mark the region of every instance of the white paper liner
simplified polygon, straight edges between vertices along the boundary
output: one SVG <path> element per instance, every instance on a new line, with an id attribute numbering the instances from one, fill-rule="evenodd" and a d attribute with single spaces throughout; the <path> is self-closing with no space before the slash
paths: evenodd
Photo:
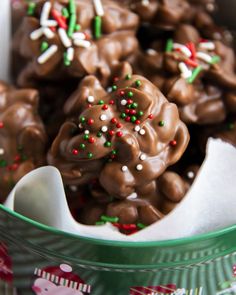
<path id="1" fill-rule="evenodd" d="M 130 241 L 153 241 L 179 238 L 186 237 L 219 229 L 236 223 L 236 148 L 229 144 L 215 139 L 209 139 L 207 146 L 207 154 L 196 179 L 186 196 L 176 208 L 169 214 L 161 220 L 131 236 L 127 236 L 119 232 L 109 223 L 102 226 L 88 226 L 77 223 L 71 215 L 68 207 L 60 174 L 56 168 L 48 166 L 33 171 L 21 179 L 15 187 L 6 202 L 6 206 L 26 216 L 43 223 L 65 231 L 83 236 L 92 237 L 109 240 Z"/>

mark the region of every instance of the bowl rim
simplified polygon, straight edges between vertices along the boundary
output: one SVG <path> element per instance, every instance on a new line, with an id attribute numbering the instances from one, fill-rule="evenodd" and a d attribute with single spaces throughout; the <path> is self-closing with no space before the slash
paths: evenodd
<path id="1" fill-rule="evenodd" d="M 133 241 L 124 241 L 108 240 L 82 236 L 78 234 L 70 233 L 41 223 L 25 216 L 12 210 L 1 204 L 0 205 L 0 212 L 1 210 L 10 215 L 43 231 L 70 238 L 74 238 L 90 243 L 98 245 L 110 246 L 117 247 L 158 247 L 156 246 L 163 247 L 169 247 L 176 246 L 181 244 L 185 244 L 203 241 L 210 239 L 218 238 L 219 236 L 223 236 L 233 231 L 236 231 L 236 224 L 231 226 L 226 227 L 218 230 L 213 231 L 208 233 L 200 234 L 194 236 L 175 239 L 168 240 L 154 241 L 139 241 L 141 242 Z"/>

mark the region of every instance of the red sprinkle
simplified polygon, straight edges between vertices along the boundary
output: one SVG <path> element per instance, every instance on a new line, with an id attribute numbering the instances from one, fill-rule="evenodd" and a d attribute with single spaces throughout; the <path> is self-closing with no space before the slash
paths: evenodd
<path id="1" fill-rule="evenodd" d="M 110 100 L 109 103 L 110 105 L 114 105 L 115 101 L 114 103 L 114 100 Z"/>
<path id="2" fill-rule="evenodd" d="M 125 111 L 126 114 L 129 114 L 131 110 L 127 109 Z"/>
<path id="3" fill-rule="evenodd" d="M 14 159 L 14 162 L 19 162 L 21 159 L 20 155 L 16 155 Z"/>
<path id="4" fill-rule="evenodd" d="M 111 123 L 116 124 L 117 123 L 117 119 L 116 118 L 112 118 L 111 121 Z"/>
<path id="5" fill-rule="evenodd" d="M 115 133 L 115 131 L 111 130 L 108 132 L 110 136 L 113 136 Z"/>
<path id="6" fill-rule="evenodd" d="M 77 149 L 73 149 L 72 151 L 73 155 L 78 155 L 78 150 Z"/>
<path id="7" fill-rule="evenodd" d="M 148 118 L 151 119 L 155 118 L 154 117 L 154 115 L 153 114 L 149 114 Z"/>
<path id="8" fill-rule="evenodd" d="M 3 128 L 4 127 L 4 123 L 2 122 L 0 122 L 0 128 Z"/>
<path id="9" fill-rule="evenodd" d="M 56 21 L 57 21 L 59 26 L 64 29 L 67 30 L 68 27 L 64 18 L 60 14 L 57 10 L 53 9 L 52 10 L 52 15 Z"/>
<path id="10" fill-rule="evenodd" d="M 119 93 L 120 96 L 124 96 L 125 94 L 125 93 L 122 89 Z"/>
<path id="11" fill-rule="evenodd" d="M 116 223 L 112 223 L 112 225 L 120 229 L 122 228 L 122 224 Z"/>
<path id="12" fill-rule="evenodd" d="M 177 145 L 177 141 L 176 140 L 172 140 L 172 142 L 171 140 L 169 144 L 174 147 Z"/>
<path id="13" fill-rule="evenodd" d="M 117 82 L 119 79 L 119 77 L 114 77 L 113 80 L 115 82 Z"/>
<path id="14" fill-rule="evenodd" d="M 122 128 L 122 124 L 118 122 L 116 125 L 117 128 Z"/>
<path id="15" fill-rule="evenodd" d="M 88 108 L 91 108 L 92 106 L 92 104 L 88 104 Z"/>
<path id="16" fill-rule="evenodd" d="M 14 171 L 18 169 L 19 165 L 18 163 L 14 163 L 11 167 L 11 171 L 12 170 Z"/>
<path id="17" fill-rule="evenodd" d="M 88 34 L 90 33 L 85 32 L 82 33 L 85 35 L 85 39 L 88 40 L 92 39 L 90 38 L 92 37 Z"/>
<path id="18" fill-rule="evenodd" d="M 130 122 L 131 118 L 130 116 L 126 117 L 125 120 L 126 122 Z"/>
<path id="19" fill-rule="evenodd" d="M 115 159 L 116 157 L 116 155 L 111 155 L 110 157 L 111 159 Z"/>
<path id="20" fill-rule="evenodd" d="M 195 44 L 193 42 L 189 42 L 186 46 L 188 47 L 192 54 L 191 57 L 191 59 L 195 60 L 196 56 L 196 51 Z"/>
<path id="21" fill-rule="evenodd" d="M 136 110 L 131 109 L 130 112 L 131 115 L 135 115 L 137 113 Z"/>
<path id="22" fill-rule="evenodd" d="M 125 230 L 137 230 L 137 228 L 136 224 L 122 224 L 122 228 Z"/>
<path id="23" fill-rule="evenodd" d="M 95 143 L 95 138 L 94 137 L 90 137 L 88 140 L 90 144 L 91 142 L 91 144 Z"/>
<path id="24" fill-rule="evenodd" d="M 108 109 L 108 105 L 104 104 L 102 108 L 103 110 L 107 110 Z"/>
<path id="25" fill-rule="evenodd" d="M 49 27 L 51 31 L 56 32 L 56 27 Z"/>
<path id="26" fill-rule="evenodd" d="M 94 121 L 91 117 L 90 119 L 88 119 L 87 123 L 89 124 L 87 125 L 91 125 L 95 122 Z"/>
<path id="27" fill-rule="evenodd" d="M 129 99 L 127 100 L 127 104 L 132 104 L 133 102 L 133 100 Z"/>
<path id="28" fill-rule="evenodd" d="M 122 137 L 123 135 L 124 134 L 120 131 L 119 131 L 115 134 L 119 137 Z"/>
<path id="29" fill-rule="evenodd" d="M 140 120 L 136 120 L 135 123 L 137 125 L 139 125 L 141 123 Z"/>
<path id="30" fill-rule="evenodd" d="M 188 65 L 193 67 L 197 67 L 198 66 L 197 62 L 194 61 L 190 59 L 186 59 L 184 62 Z"/>

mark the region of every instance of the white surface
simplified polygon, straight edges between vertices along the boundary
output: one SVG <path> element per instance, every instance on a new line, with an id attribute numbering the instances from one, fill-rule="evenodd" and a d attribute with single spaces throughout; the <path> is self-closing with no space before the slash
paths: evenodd
<path id="1" fill-rule="evenodd" d="M 10 1 L 8 0 L 0 0 L 0 64 L 1 62 L 0 71 L 0 79 L 3 80 L 9 80 L 9 69 L 10 43 L 10 33 L 11 29 L 10 22 Z"/>
<path id="2" fill-rule="evenodd" d="M 179 205 L 168 215 L 160 221 L 131 236 L 126 236 L 118 232 L 110 223 L 103 226 L 86 226 L 78 223 L 74 220 L 69 211 L 60 174 L 56 168 L 52 167 L 46 167 L 40 168 L 30 173 L 21 179 L 13 190 L 6 203 L 8 207 L 22 214 L 46 224 L 62 230 L 81 235 L 86 236 L 112 240 L 141 241 L 148 241 L 170 239 L 185 237 L 218 229 L 235 224 L 236 222 L 236 187 L 235 183 L 236 177 L 236 149 L 232 146 L 219 140 L 210 139 L 208 143 L 207 156 L 195 181 L 187 195 Z"/>

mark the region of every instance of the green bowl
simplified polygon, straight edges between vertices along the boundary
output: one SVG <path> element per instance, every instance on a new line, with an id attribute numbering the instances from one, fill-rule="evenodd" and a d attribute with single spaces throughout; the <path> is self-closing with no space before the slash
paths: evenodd
<path id="1" fill-rule="evenodd" d="M 0 261 L 8 261 L 7 266 L 12 266 L 13 276 L 10 271 L 7 278 L 2 275 L 2 279 L 12 280 L 19 293 L 23 295 L 33 294 L 44 295 L 79 295 L 83 294 L 106 295 L 141 295 L 145 294 L 154 295 L 164 294 L 193 295 L 236 294 L 236 280 L 234 276 L 236 261 L 236 225 L 217 231 L 188 238 L 156 242 L 120 242 L 100 240 L 67 233 L 44 225 L 23 216 L 0 205 L 0 220 L 1 242 L 6 249 L 1 256 L 1 246 L 0 250 Z M 0 280 L 1 278 L 1 262 L 0 264 Z"/>

